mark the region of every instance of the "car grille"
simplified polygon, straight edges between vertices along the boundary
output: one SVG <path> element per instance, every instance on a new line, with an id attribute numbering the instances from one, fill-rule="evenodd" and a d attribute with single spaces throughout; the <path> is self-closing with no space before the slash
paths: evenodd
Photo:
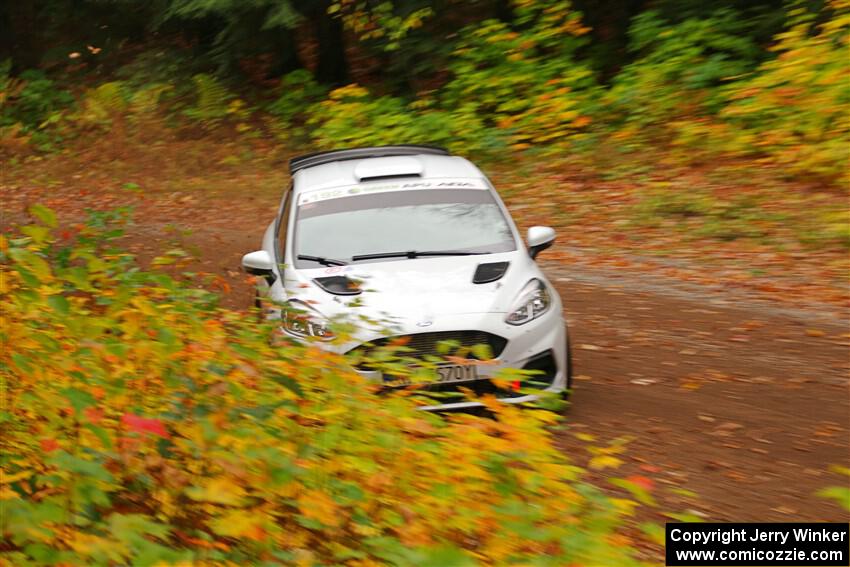
<path id="1" fill-rule="evenodd" d="M 423 391 L 427 393 L 434 392 L 439 392 L 445 394 L 455 394 L 456 400 L 446 397 L 437 400 L 440 403 L 450 403 L 462 401 L 468 401 L 464 390 L 471 392 L 475 398 L 487 395 L 493 395 L 498 398 L 507 398 L 519 396 L 520 394 L 514 390 L 498 387 L 490 379 L 481 379 L 481 380 L 459 383 L 434 383 L 423 386 Z"/>
<path id="2" fill-rule="evenodd" d="M 474 330 L 468 331 L 451 331 L 420 333 L 382 338 L 354 348 L 348 353 L 360 357 L 368 357 L 371 351 L 383 347 L 392 348 L 394 344 L 404 345 L 404 349 L 399 352 L 399 356 L 421 359 L 426 356 L 445 356 L 447 353 L 440 353 L 438 345 L 445 341 L 453 341 L 459 345 L 458 349 L 468 349 L 474 346 L 483 344 L 488 345 L 494 358 L 498 357 L 504 349 L 508 340 L 495 334 Z M 476 358 L 474 354 L 470 352 L 465 356 L 469 358 Z M 452 348 L 447 354 L 455 354 L 456 349 Z"/>

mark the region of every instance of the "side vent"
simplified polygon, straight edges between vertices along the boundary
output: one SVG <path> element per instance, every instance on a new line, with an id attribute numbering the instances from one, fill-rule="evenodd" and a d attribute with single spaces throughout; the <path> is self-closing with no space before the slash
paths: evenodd
<path id="1" fill-rule="evenodd" d="M 314 278 L 313 280 L 320 288 L 329 293 L 336 295 L 342 295 L 347 296 L 360 294 L 362 291 L 355 281 L 351 280 L 345 276 L 328 276 L 330 277 Z"/>
<path id="2" fill-rule="evenodd" d="M 473 276 L 473 283 L 477 284 L 481 284 L 494 282 L 503 277 L 506 272 L 510 262 L 497 262 L 495 263 L 491 263 L 479 264 Z"/>

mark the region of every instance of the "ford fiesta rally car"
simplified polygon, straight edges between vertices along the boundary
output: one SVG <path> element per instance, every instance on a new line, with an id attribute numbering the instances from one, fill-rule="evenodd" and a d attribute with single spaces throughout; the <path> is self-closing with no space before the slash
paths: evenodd
<path id="1" fill-rule="evenodd" d="M 260 250 L 244 255 L 242 266 L 257 277 L 257 293 L 266 307 L 266 317 L 281 320 L 281 332 L 296 339 L 313 339 L 334 352 L 364 355 L 383 345 L 403 345 L 405 356 L 436 361 L 428 389 L 440 393 L 439 402 L 422 409 L 443 410 L 471 408 L 482 405 L 465 397 L 462 390 L 493 394 L 504 403 L 524 403 L 538 398 L 533 389 L 564 393 L 571 387 L 571 357 L 560 297 L 535 262 L 536 255 L 553 244 L 555 233 L 550 227 L 531 226 L 524 244 L 503 202 L 485 175 L 469 161 L 432 146 L 402 145 L 320 152 L 290 160 L 291 184 L 282 199 L 276 218 L 266 229 Z M 490 379 L 504 368 L 533 370 L 523 387 L 499 388 Z M 398 378 L 365 363 L 354 363 L 358 371 L 372 378 L 398 385 Z M 342 318 L 355 322 L 343 341 L 335 336 L 331 322 Z M 446 345 L 450 346 L 463 356 L 448 356 Z"/>

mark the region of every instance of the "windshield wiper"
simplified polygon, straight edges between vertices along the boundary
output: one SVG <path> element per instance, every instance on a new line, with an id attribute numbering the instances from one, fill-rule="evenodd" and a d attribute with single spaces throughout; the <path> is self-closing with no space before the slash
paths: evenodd
<path id="1" fill-rule="evenodd" d="M 297 254 L 297 259 L 311 261 L 319 263 L 326 266 L 343 266 L 348 264 L 345 261 L 308 255 Z"/>
<path id="2" fill-rule="evenodd" d="M 352 256 L 352 261 L 375 259 L 390 258 L 405 257 L 411 259 L 430 256 L 461 256 L 472 255 L 489 254 L 490 252 L 454 251 L 406 251 L 366 254 Z"/>

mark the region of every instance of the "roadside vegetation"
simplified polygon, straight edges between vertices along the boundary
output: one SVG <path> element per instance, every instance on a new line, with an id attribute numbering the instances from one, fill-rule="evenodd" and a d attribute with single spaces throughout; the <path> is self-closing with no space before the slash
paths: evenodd
<path id="1" fill-rule="evenodd" d="M 313 346 L 272 341 L 273 329 L 239 313 L 217 308 L 218 296 L 160 273 L 140 270 L 132 257 L 112 245 L 121 232 L 121 214 L 98 214 L 72 235 L 58 236 L 54 211 L 38 206 L 31 213 L 41 221 L 22 227 L 20 235 L 2 239 L 0 305 L 4 314 L 2 364 L 2 506 L 0 562 L 11 565 L 214 564 L 473 565 L 483 563 L 637 565 L 631 537 L 621 531 L 625 516 L 639 500 L 613 500 L 582 479 L 583 473 L 553 446 L 550 429 L 557 421 L 555 413 L 503 407 L 492 401 L 493 419 L 462 415 L 446 418 L 416 411 L 417 404 L 404 393 L 387 397 L 348 368 L 342 359 Z M 594 467 L 611 468 L 619 447 L 599 447 Z M 650 498 L 645 490 L 625 479 L 619 481 L 642 501 Z M 173 254 L 155 260 L 155 265 L 171 265 Z"/>

